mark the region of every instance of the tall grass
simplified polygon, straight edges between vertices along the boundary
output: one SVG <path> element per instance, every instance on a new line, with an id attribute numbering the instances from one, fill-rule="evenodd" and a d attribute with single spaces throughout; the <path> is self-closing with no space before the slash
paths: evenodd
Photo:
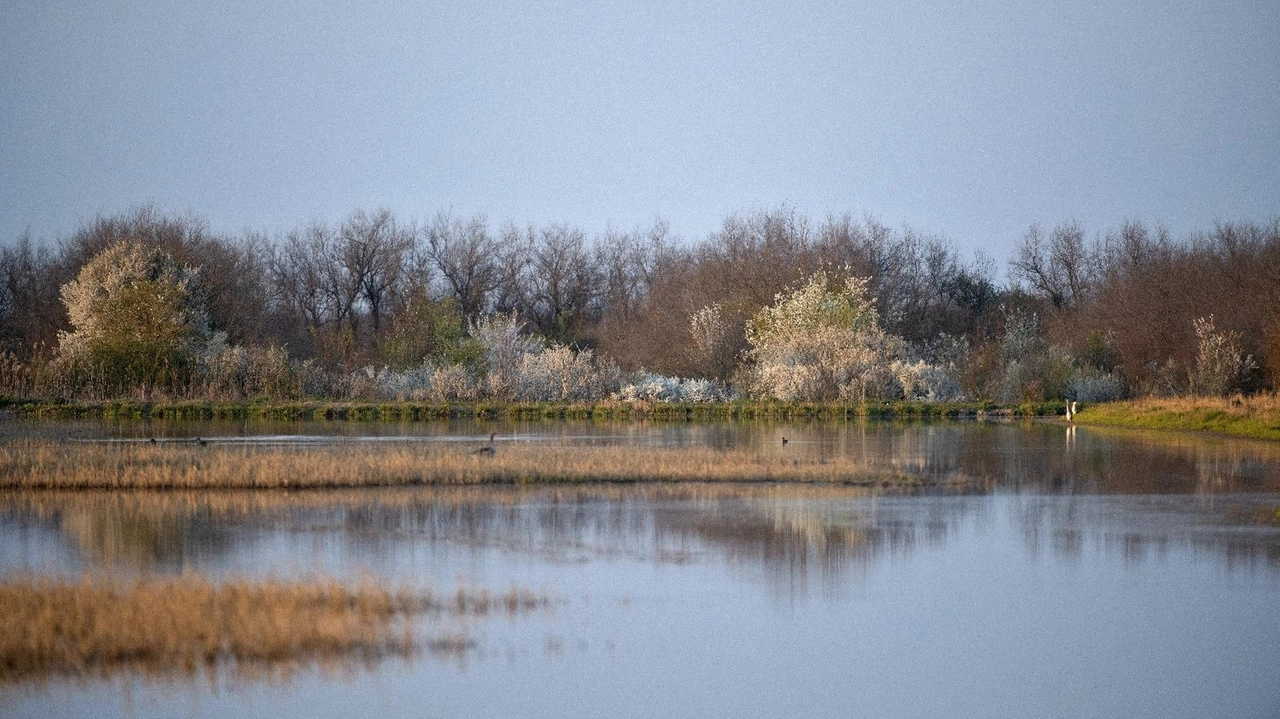
<path id="1" fill-rule="evenodd" d="M 470 445 L 443 444 L 300 447 L 203 446 L 136 443 L 74 443 L 33 440 L 8 443 L 0 457 L 0 490 L 75 489 L 315 489 L 429 485 L 515 484 L 549 482 L 820 482 L 869 485 L 918 485 L 927 481 L 918 475 L 890 471 L 842 456 L 826 458 L 744 449 L 588 446 L 562 446 L 500 441 L 494 456 L 477 456 Z"/>
<path id="2" fill-rule="evenodd" d="M 77 581 L 46 578 L 22 578 L 0 582 L 0 682 L 50 675 L 105 675 L 121 670 L 187 674 L 229 663 L 236 666 L 292 664 L 323 660 L 370 660 L 392 655 L 410 655 L 422 645 L 410 620 L 426 612 L 474 616 L 499 611 L 515 614 L 545 605 L 548 598 L 516 588 L 502 595 L 463 588 L 448 596 L 388 589 L 366 581 L 350 587 L 328 579 L 306 582 L 234 581 L 218 584 L 197 576 L 141 579 L 128 583 L 84 578 Z"/>
<path id="3" fill-rule="evenodd" d="M 1250 396 L 1150 398 L 1088 406 L 1077 415 L 1078 423 L 1167 430 L 1199 431 L 1264 440 L 1280 440 L 1280 394 L 1271 393 Z"/>

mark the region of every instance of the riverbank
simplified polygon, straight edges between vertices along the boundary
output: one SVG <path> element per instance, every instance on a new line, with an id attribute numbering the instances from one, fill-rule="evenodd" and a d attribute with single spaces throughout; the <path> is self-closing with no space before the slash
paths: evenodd
<path id="1" fill-rule="evenodd" d="M 1280 395 L 1268 394 L 1248 397 L 1216 398 L 1204 397 L 1151 398 L 1090 405 L 1077 413 L 1076 422 L 1080 424 L 1149 429 L 1203 432 L 1227 436 L 1276 441 L 1280 441 Z"/>
<path id="2" fill-rule="evenodd" d="M 985 402 L 872 402 L 866 403 L 745 401 L 712 403 L 622 402 L 618 401 L 514 403 L 485 402 L 438 404 L 415 402 L 306 401 L 288 402 L 259 401 L 235 402 L 188 400 L 69 402 L 0 398 L 0 410 L 24 417 L 42 419 L 299 421 L 372 421 L 405 422 L 457 419 L 496 420 L 574 419 L 591 420 L 717 421 L 764 419 L 781 420 L 920 419 L 1059 416 L 1065 413 L 1064 401 L 1012 404 Z"/>

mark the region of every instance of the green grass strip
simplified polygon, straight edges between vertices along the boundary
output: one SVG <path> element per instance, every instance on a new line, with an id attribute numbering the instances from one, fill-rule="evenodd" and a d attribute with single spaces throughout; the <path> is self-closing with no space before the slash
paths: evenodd
<path id="1" fill-rule="evenodd" d="M 169 420 L 356 421 L 411 422 L 457 419 L 506 420 L 604 420 L 715 421 L 764 419 L 802 421 L 834 421 L 860 419 L 936 419 L 986 417 L 1029 417 L 1061 415 L 1065 410 L 1064 402 L 1050 402 L 1003 405 L 987 402 L 953 402 L 949 403 L 899 402 L 846 403 L 743 401 L 718 403 L 578 402 L 484 402 L 441 404 L 414 402 L 302 401 L 291 402 L 141 401 L 128 400 L 97 402 L 24 401 L 0 397 L 0 408 L 26 417 L 46 419 Z"/>
<path id="2" fill-rule="evenodd" d="M 1197 398 L 1193 399 L 1138 400 L 1092 405 L 1080 411 L 1076 422 L 1086 424 L 1147 429 L 1204 432 L 1227 436 L 1274 441 L 1280 441 L 1280 410 L 1267 403 L 1236 399 Z"/>

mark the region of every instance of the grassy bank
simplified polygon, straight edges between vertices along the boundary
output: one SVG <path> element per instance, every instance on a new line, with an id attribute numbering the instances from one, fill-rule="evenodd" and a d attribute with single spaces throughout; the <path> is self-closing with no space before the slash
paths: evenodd
<path id="1" fill-rule="evenodd" d="M 409 655 L 422 647 L 448 649 L 460 645 L 457 637 L 420 640 L 409 619 L 427 613 L 472 616 L 498 611 L 512 614 L 546 605 L 546 597 L 515 589 L 500 595 L 462 589 L 451 595 L 389 590 L 369 582 L 347 587 L 331 580 L 300 582 L 252 581 L 211 582 L 196 575 L 177 578 L 152 578 L 126 582 L 24 578 L 0 582 L 0 682 L 52 675 L 106 675 L 126 669 L 158 674 L 190 674 L 228 664 L 239 668 L 286 665 L 325 660 L 368 660 L 390 655 Z"/>
<path id="2" fill-rule="evenodd" d="M 603 401 L 576 403 L 502 403 L 490 402 L 439 404 L 411 402 L 360 402 L 314 401 L 292 402 L 139 401 L 131 400 L 71 403 L 0 398 L 0 408 L 26 417 L 52 419 L 72 419 L 334 421 L 427 421 L 449 419 L 511 420 L 556 419 L 597 420 L 714 421 L 764 419 L 787 420 L 813 420 L 967 418 L 988 416 L 1025 417 L 1062 415 L 1066 405 L 1060 401 L 1003 405 L 987 402 L 956 402 L 946 403 L 900 402 L 851 403 L 741 401 L 718 403 L 664 403 Z"/>
<path id="3" fill-rule="evenodd" d="M 1247 397 L 1221 398 L 1152 398 L 1093 405 L 1088 406 L 1077 415 L 1077 422 L 1084 424 L 1163 430 L 1196 431 L 1247 438 L 1280 441 L 1280 395 L 1270 394 Z"/>
<path id="4" fill-rule="evenodd" d="M 775 482 L 834 483 L 863 486 L 918 486 L 930 481 L 922 476 L 869 465 L 843 456 L 832 457 L 803 455 L 780 446 L 767 451 L 700 447 L 649 447 L 639 452 L 633 446 L 557 445 L 498 440 L 491 454 L 476 454 L 478 443 L 424 443 L 393 446 L 362 444 L 253 447 L 228 443 L 77 443 L 31 440 L 9 443 L 0 455 L 0 491 L 66 489 L 326 489 L 409 486 L 554 483 L 664 482 Z M 945 483 L 962 485 L 975 480 L 959 475 L 945 479 Z"/>

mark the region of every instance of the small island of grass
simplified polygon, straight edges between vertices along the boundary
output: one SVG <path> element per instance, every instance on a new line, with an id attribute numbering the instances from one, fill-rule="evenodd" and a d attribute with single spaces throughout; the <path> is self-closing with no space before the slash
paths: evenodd
<path id="1" fill-rule="evenodd" d="M 1252 396 L 1238 396 L 1229 398 L 1205 397 L 1147 398 L 1091 405 L 1081 410 L 1075 420 L 1081 424 L 1164 430 L 1195 431 L 1254 439 L 1280 441 L 1280 396 L 1272 393 Z"/>

